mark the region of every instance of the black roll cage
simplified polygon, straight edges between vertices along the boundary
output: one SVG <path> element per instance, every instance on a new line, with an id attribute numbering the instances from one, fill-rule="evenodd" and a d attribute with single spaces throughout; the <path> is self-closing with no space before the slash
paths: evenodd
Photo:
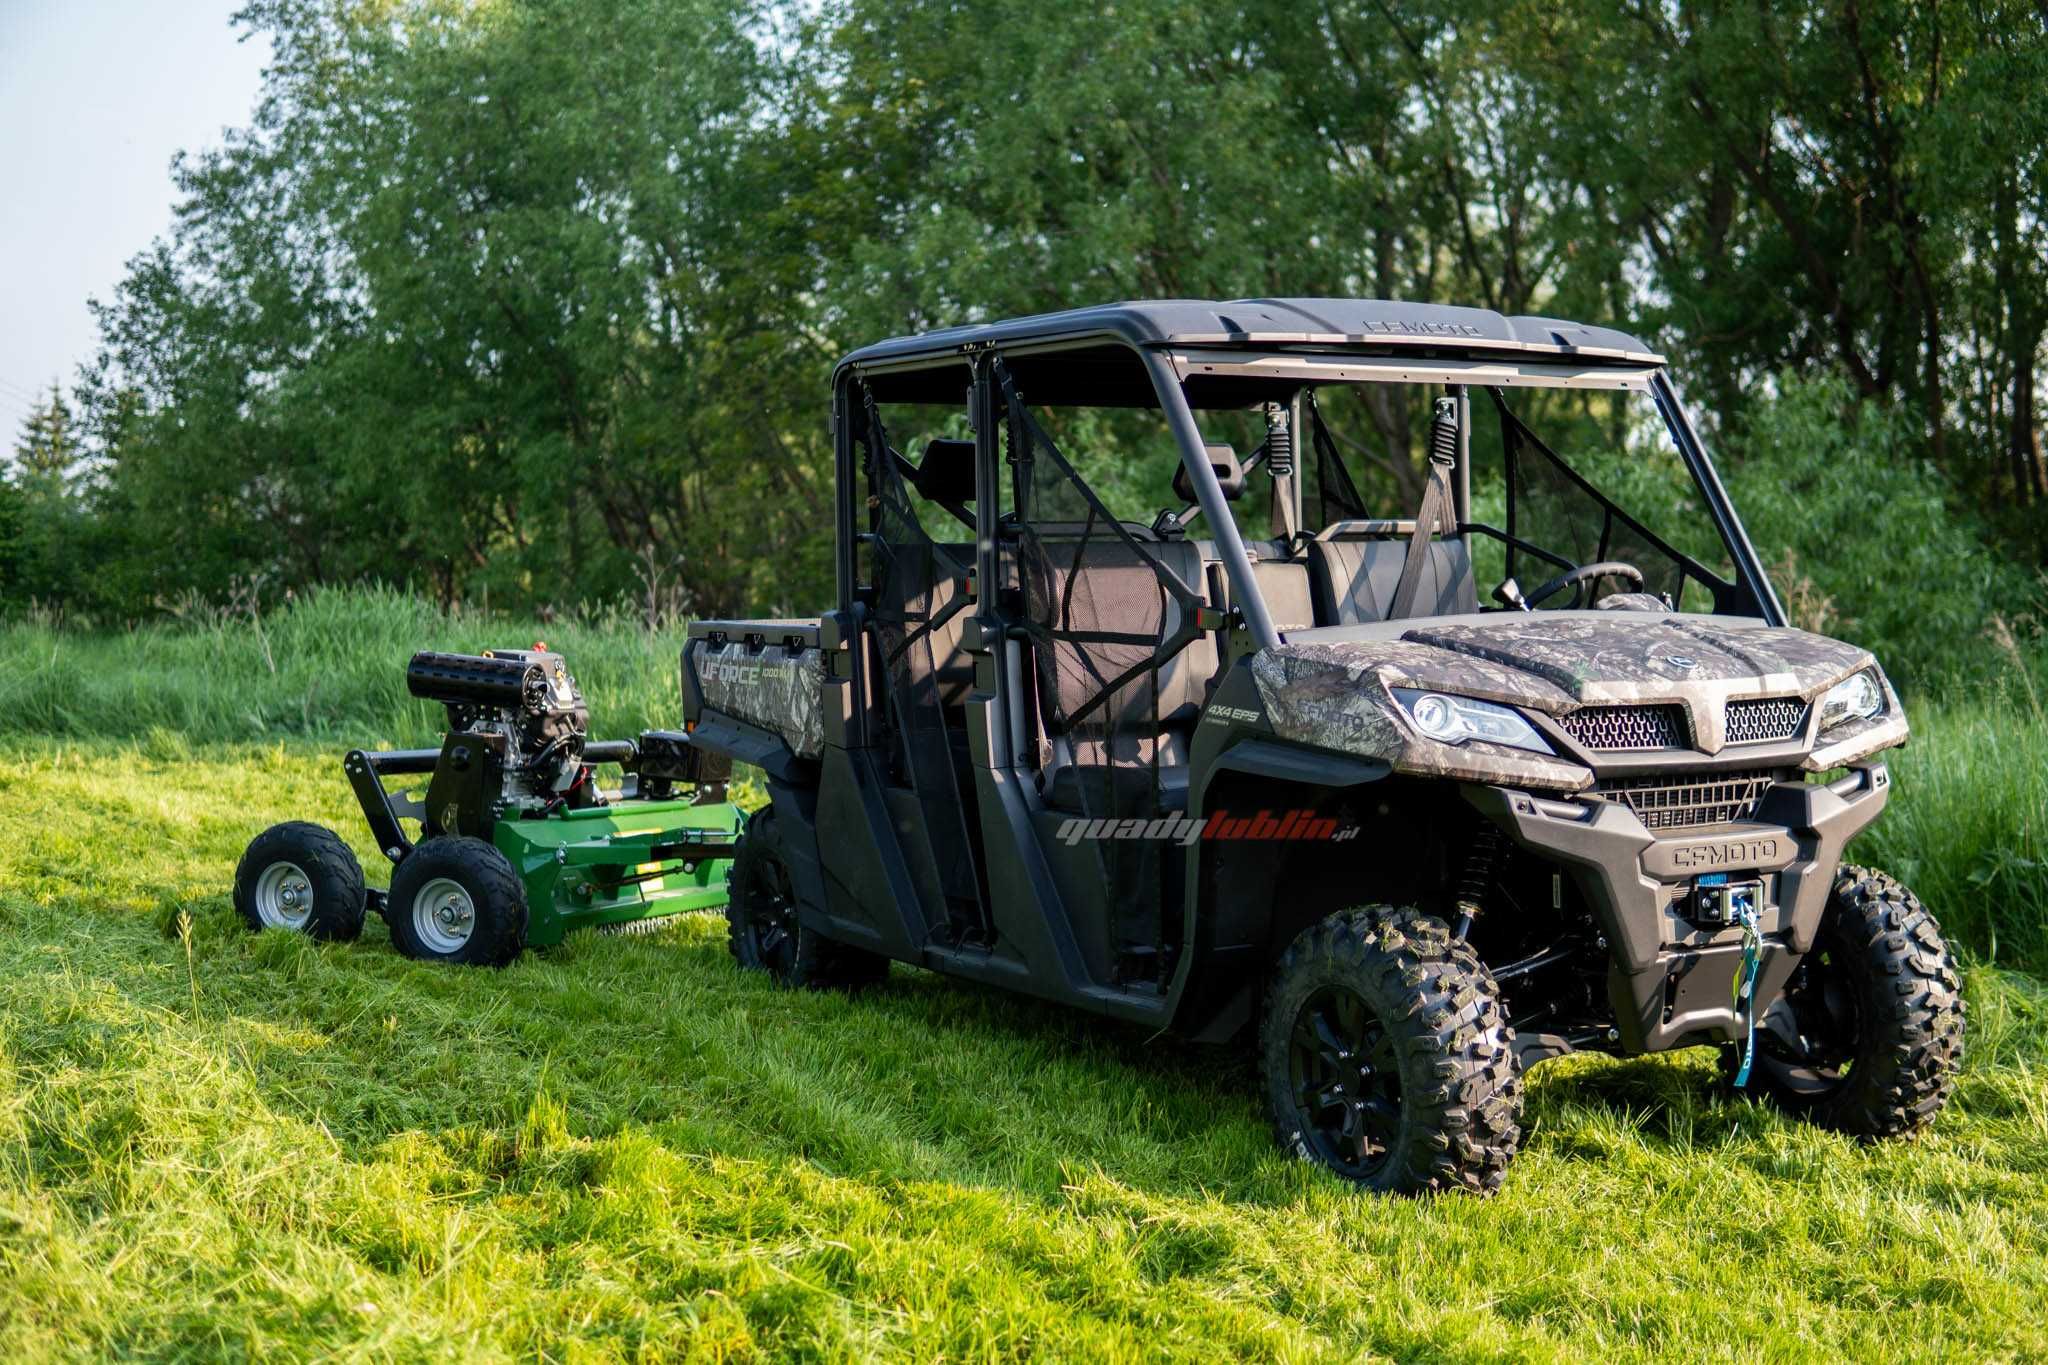
<path id="1" fill-rule="evenodd" d="M 1462 412 L 1469 414 L 1468 386 L 1515 381 L 1537 388 L 1586 387 L 1648 391 L 1732 559 L 1735 590 L 1716 608 L 1752 606 L 1766 625 L 1784 626 L 1787 619 L 1746 531 L 1662 363 L 1489 358 L 1448 353 L 1425 357 L 1363 353 L 1328 346 L 1211 347 L 1170 342 L 1140 343 L 1113 329 L 1013 342 L 971 342 L 900 357 L 842 362 L 835 375 L 832 410 L 835 460 L 835 572 L 837 605 L 848 621 L 859 620 L 858 546 L 864 531 L 857 518 L 861 472 L 855 441 L 875 384 L 894 376 L 959 371 L 968 381 L 964 395 L 975 435 L 976 491 L 971 511 L 976 535 L 975 578 L 979 584 L 1000 584 L 1001 395 L 993 363 L 997 357 L 1046 358 L 1113 347 L 1138 359 L 1175 442 L 1199 507 L 1218 548 L 1243 629 L 1256 648 L 1270 648 L 1282 643 L 1255 576 L 1241 535 L 1205 450 L 1205 442 L 1186 391 L 1187 383 L 1290 377 L 1312 386 L 1444 382 L 1459 396 Z M 1469 523 L 1469 421 L 1462 421 L 1457 480 L 1459 528 L 1502 537 L 1501 529 Z M 986 640 L 1003 633 L 994 592 L 982 592 L 973 606 Z M 999 674 L 1014 666 L 996 650 Z"/>

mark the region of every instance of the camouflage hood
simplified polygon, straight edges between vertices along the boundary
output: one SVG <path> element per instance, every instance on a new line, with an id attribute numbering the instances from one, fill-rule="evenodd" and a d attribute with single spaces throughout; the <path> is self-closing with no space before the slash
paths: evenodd
<path id="1" fill-rule="evenodd" d="M 1496 775 L 1565 786 L 1581 786 L 1591 776 L 1576 765 L 1537 755 L 1496 753 L 1477 763 L 1439 745 L 1420 745 L 1392 696 L 1392 688 L 1443 691 L 1558 716 L 1588 705 L 1679 704 L 1689 709 L 1697 748 L 1710 754 L 1723 748 L 1725 705 L 1735 699 L 1795 697 L 1806 703 L 1872 660 L 1867 650 L 1806 632 L 1695 616 L 1630 612 L 1501 614 L 1485 621 L 1420 621 L 1393 639 L 1318 639 L 1310 632 L 1254 657 L 1252 672 L 1274 729 L 1289 738 L 1377 755 L 1404 767 L 1424 766 L 1458 776 Z"/>
<path id="2" fill-rule="evenodd" d="M 1796 629 L 1769 629 L 1681 615 L 1612 612 L 1564 617 L 1522 613 L 1481 624 L 1421 624 L 1403 634 L 1402 641 L 1442 654 L 1443 682 L 1416 682 L 1418 686 L 1453 687 L 1470 662 L 1511 670 L 1555 688 L 1565 706 L 1538 706 L 1546 710 L 1570 709 L 1570 704 L 1678 701 L 1704 690 L 1721 698 L 1795 695 L 1807 700 L 1871 661 L 1869 653 L 1858 647 Z"/>

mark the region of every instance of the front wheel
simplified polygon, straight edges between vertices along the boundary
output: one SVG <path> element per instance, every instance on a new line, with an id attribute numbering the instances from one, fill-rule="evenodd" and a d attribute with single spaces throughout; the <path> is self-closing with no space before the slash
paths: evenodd
<path id="1" fill-rule="evenodd" d="M 496 847 L 477 838 L 444 836 L 425 840 L 404 857 L 393 874 L 385 910 L 394 946 L 407 957 L 480 966 L 504 966 L 523 951 L 529 911 L 524 885 L 509 861 Z"/>
<path id="2" fill-rule="evenodd" d="M 1881 872 L 1845 865 L 1837 875 L 1811 949 L 1794 970 L 1784 991 L 1757 1022 L 1755 1058 L 1744 1091 L 1762 1096 L 1788 1112 L 1868 1142 L 1906 1135 L 1926 1125 L 1945 1104 L 1964 1051 L 1964 1008 L 1954 963 L 1934 918 L 1907 888 Z M 1738 1049 L 1724 1048 L 1723 1057 L 1731 1082 L 1739 1065 Z"/>
<path id="3" fill-rule="evenodd" d="M 1402 1195 L 1454 1189 L 1487 1195 L 1498 1188 L 1519 1145 L 1522 1086 L 1512 1030 L 1507 1027 L 1494 981 L 1477 955 L 1440 920 L 1416 911 L 1376 907 L 1336 913 L 1304 931 L 1282 955 L 1270 975 L 1260 1033 L 1260 1059 L 1274 1131 L 1283 1147 L 1369 1189 Z"/>
<path id="4" fill-rule="evenodd" d="M 335 832 L 308 822 L 286 822 L 267 829 L 249 844 L 238 866 L 234 886 L 234 905 L 250 929 L 279 928 L 330 941 L 351 941 L 360 936 L 367 898 L 361 865 L 350 847 Z"/>

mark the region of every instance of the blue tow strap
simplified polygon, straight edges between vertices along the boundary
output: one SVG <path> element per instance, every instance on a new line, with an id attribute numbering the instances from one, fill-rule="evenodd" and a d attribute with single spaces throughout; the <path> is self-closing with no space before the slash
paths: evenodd
<path id="1" fill-rule="evenodd" d="M 1743 1013 L 1745 1029 L 1741 1064 L 1734 1083 L 1737 1088 L 1745 1086 L 1749 1077 L 1754 1056 L 1754 1032 L 1755 1028 L 1754 997 L 1760 967 L 1761 941 L 1756 910 L 1752 904 L 1744 902 L 1737 909 L 1737 918 L 1743 929 L 1742 958 L 1734 984 L 1735 1005 Z"/>

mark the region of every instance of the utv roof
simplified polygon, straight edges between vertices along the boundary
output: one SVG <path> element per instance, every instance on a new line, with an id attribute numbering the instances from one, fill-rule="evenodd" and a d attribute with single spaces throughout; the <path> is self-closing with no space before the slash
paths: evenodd
<path id="1" fill-rule="evenodd" d="M 948 329 L 881 341 L 851 353 L 840 366 L 867 369 L 940 359 L 989 345 L 1015 345 L 1111 338 L 1141 347 L 1343 347 L 1369 350 L 1422 348 L 1437 354 L 1512 356 L 1640 366 L 1662 365 L 1663 358 L 1634 336 L 1609 328 L 1538 316 L 1508 316 L 1486 309 L 1377 300 L 1296 298 L 1282 299 L 1129 301 Z"/>

